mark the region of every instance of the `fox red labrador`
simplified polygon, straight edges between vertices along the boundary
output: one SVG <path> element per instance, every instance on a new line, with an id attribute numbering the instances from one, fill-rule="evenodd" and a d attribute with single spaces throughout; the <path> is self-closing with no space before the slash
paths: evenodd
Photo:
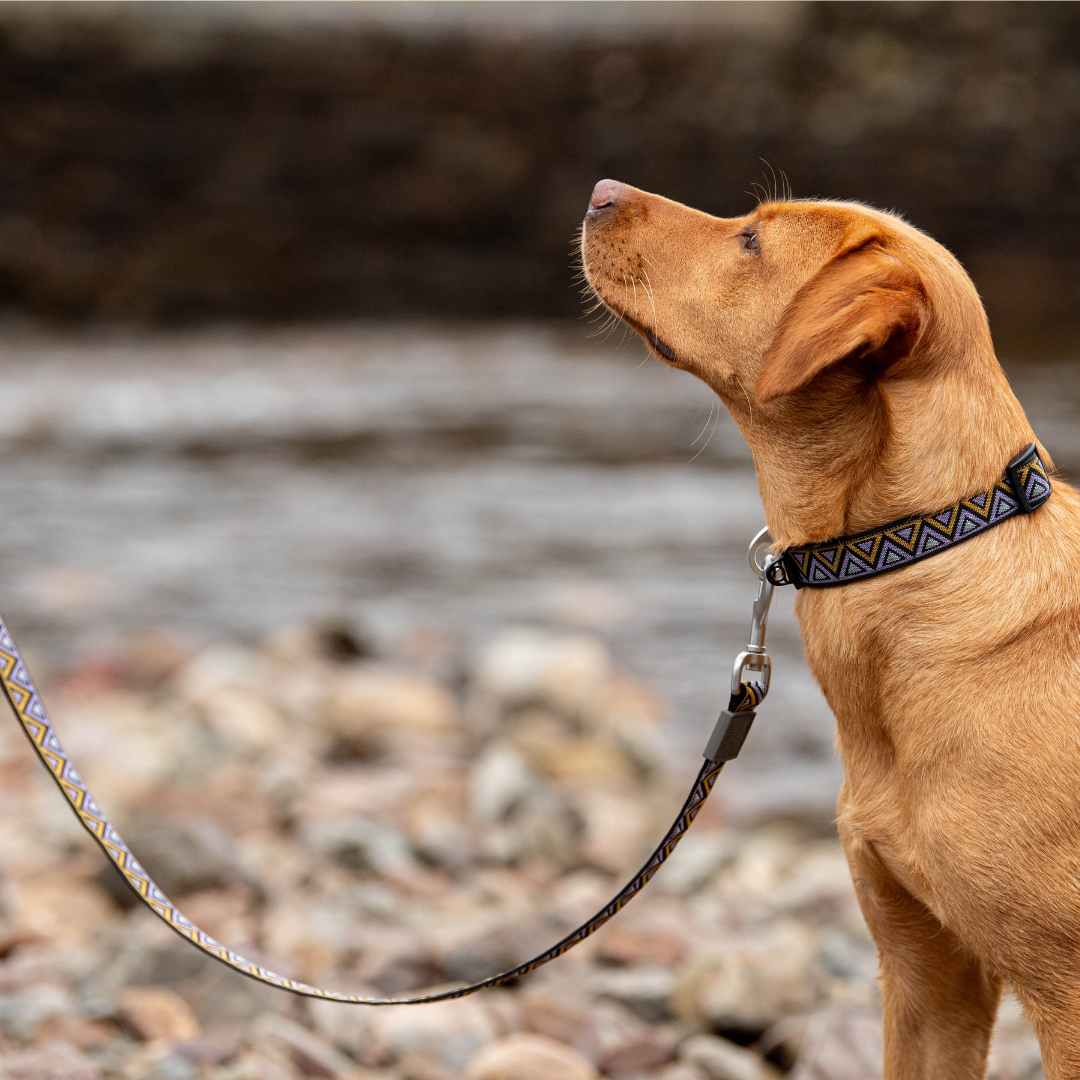
<path id="1" fill-rule="evenodd" d="M 879 949 L 885 1022 L 886 1080 L 981 1078 L 1002 987 L 1011 984 L 1038 1032 L 1049 1080 L 1080 1077 L 1080 497 L 1056 479 L 1046 503 L 922 561 L 834 588 L 803 588 L 795 601 L 809 664 L 835 714 L 845 774 L 837 821 L 863 912 Z M 582 235 L 586 278 L 604 304 L 637 331 L 659 358 L 704 380 L 719 395 L 750 445 L 775 550 L 793 549 L 939 510 L 993 488 L 1011 457 L 1036 438 L 995 357 L 986 317 L 972 282 L 956 259 L 932 238 L 895 216 L 852 202 L 768 200 L 743 218 L 717 218 L 611 180 L 595 188 Z"/>

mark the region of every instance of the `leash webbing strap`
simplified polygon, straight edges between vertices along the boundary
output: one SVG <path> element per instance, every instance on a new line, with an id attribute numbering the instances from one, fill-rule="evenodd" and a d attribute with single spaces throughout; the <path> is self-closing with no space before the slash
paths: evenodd
<path id="1" fill-rule="evenodd" d="M 1035 443 L 1029 444 L 1008 464 L 1001 478 L 988 490 L 974 494 L 934 513 L 902 519 L 866 532 L 786 550 L 772 566 L 786 573 L 787 582 L 771 577 L 773 584 L 793 583 L 797 588 L 823 588 L 847 584 L 896 570 L 941 552 L 1015 516 L 1033 512 L 1051 496 L 1052 485 Z"/>
<path id="2" fill-rule="evenodd" d="M 455 999 L 520 978 L 560 956 L 594 933 L 627 904 L 650 880 L 674 850 L 706 800 L 725 762 L 706 759 L 678 816 L 652 855 L 627 885 L 592 918 L 543 953 L 515 967 L 468 986 L 413 998 L 369 998 L 319 989 L 269 971 L 228 949 L 188 920 L 165 895 L 139 863 L 92 796 L 56 736 L 35 685 L 7 627 L 0 620 L 0 680 L 9 703 L 36 752 L 83 825 L 142 902 L 169 927 L 207 955 L 254 980 L 301 996 L 362 1005 L 422 1004 Z M 764 697 L 766 687 L 747 683 L 739 696 L 732 695 L 729 710 L 748 712 Z"/>

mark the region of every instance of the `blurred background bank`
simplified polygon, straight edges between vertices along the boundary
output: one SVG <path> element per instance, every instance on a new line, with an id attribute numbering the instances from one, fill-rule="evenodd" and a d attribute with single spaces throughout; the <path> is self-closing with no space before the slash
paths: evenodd
<path id="1" fill-rule="evenodd" d="M 609 175 L 724 216 L 752 208 L 755 188 L 786 175 L 796 195 L 859 199 L 900 212 L 950 246 L 974 274 L 1017 389 L 1060 465 L 1075 466 L 1077 291 L 1080 287 L 1080 14 L 1067 3 L 439 3 L 0 3 L 0 301 L 3 323 L 3 609 L 44 661 L 62 667 L 109 652 L 121 637 L 153 627 L 196 643 L 321 618 L 353 627 L 380 650 L 418 649 L 448 670 L 500 624 L 551 620 L 596 629 L 671 702 L 676 730 L 695 746 L 721 698 L 725 658 L 741 640 L 750 585 L 739 552 L 761 517 L 742 440 L 704 387 L 649 360 L 633 337 L 595 338 L 574 280 L 574 237 L 595 180 Z M 805 672 L 784 596 L 773 634 L 781 652 L 776 746 L 757 741 L 771 764 L 808 755 L 827 773 L 812 798 L 831 803 L 830 717 Z"/>
<path id="2" fill-rule="evenodd" d="M 502 626 L 535 623 L 594 631 L 669 702 L 676 745 L 695 748 L 723 696 L 723 666 L 741 640 L 752 583 L 742 566 L 742 545 L 762 520 L 748 456 L 734 427 L 704 387 L 649 360 L 631 334 L 596 338 L 574 279 L 574 237 L 595 180 L 609 175 L 724 216 L 743 213 L 783 175 L 797 195 L 851 198 L 899 211 L 957 252 L 984 296 L 1001 354 L 1042 438 L 1065 471 L 1077 468 L 1077 300 L 1080 278 L 1080 15 L 1074 5 L 1031 3 L 403 3 L 0 3 L 0 345 L 5 383 L 0 402 L 3 610 L 43 662 L 59 669 L 94 661 L 148 628 L 193 645 L 229 638 L 257 640 L 281 625 L 318 622 L 351 630 L 368 650 L 428 664 L 444 678 L 460 677 L 471 651 Z M 779 673 L 769 731 L 756 736 L 750 763 L 777 778 L 740 802 L 775 795 L 827 819 L 837 779 L 829 714 L 805 670 L 786 595 L 773 622 Z"/>
<path id="3" fill-rule="evenodd" d="M 796 195 L 856 199 L 899 212 L 959 255 L 983 295 L 1003 363 L 1042 440 L 1067 476 L 1080 472 L 1080 7 L 1059 3 L 537 2 L 0 3 L 0 610 L 51 687 L 61 731 L 104 803 L 137 829 L 145 859 L 220 937 L 294 975 L 395 992 L 490 972 L 586 912 L 657 836 L 725 698 L 729 659 L 744 643 L 753 588 L 744 546 L 763 521 L 750 459 L 736 430 L 705 387 L 650 360 L 633 335 L 595 336 L 575 281 L 574 238 L 595 181 L 610 176 L 720 215 L 743 214 L 784 176 Z M 453 1014 L 448 1029 L 475 1032 L 409 1064 L 391 1029 L 362 1038 L 319 1020 L 339 1056 L 301 1070 L 305 1034 L 244 1070 L 244 1035 L 181 1053 L 182 1033 L 255 1018 L 267 1001 L 180 959 L 149 932 L 129 955 L 133 915 L 121 927 L 55 793 L 34 786 L 21 743 L 9 745 L 0 847 L 8 893 L 2 978 L 20 987 L 0 1025 L 11 1040 L 61 1037 L 87 1057 L 70 1075 L 145 1078 L 340 1076 L 446 1080 L 501 1032 L 525 1029 L 561 1039 L 610 1077 L 723 1078 L 716 1046 L 679 1042 L 694 1031 L 730 1036 L 789 1068 L 807 1028 L 773 1026 L 827 1006 L 836 1060 L 876 1069 L 873 952 L 855 912 L 842 858 L 829 838 L 839 776 L 829 711 L 805 668 L 789 595 L 778 595 L 770 632 L 776 684 L 741 760 L 725 773 L 704 838 L 658 899 L 657 920 L 586 960 L 631 974 L 588 991 L 590 1034 L 571 1036 L 545 1013 Z M 10 966 L 39 964 L 41 985 L 57 979 L 56 941 L 86 950 L 61 987 L 55 1031 Z M 124 984 L 173 988 L 187 1002 L 163 1028 L 117 996 Z M 73 945 L 48 893 L 61 869 L 98 923 Z M 745 944 L 751 926 L 761 950 L 745 969 L 700 968 L 690 943 L 722 940 Z M 480 912 L 468 933 L 424 939 L 436 896 L 457 912 L 461 888 Z M 419 818 L 400 791 L 450 776 Z M 1029 1034 L 1000 1080 L 1034 1077 Z M 759 957 L 803 957 L 754 984 Z M 493 934 L 508 912 L 529 911 L 525 933 Z M 803 1057 L 806 1080 L 849 1076 Z M 385 732 L 399 722 L 428 732 L 411 744 Z M 622 1026 L 589 1011 L 599 999 L 617 1003 Z M 780 822 L 796 834 L 743 842 Z M 223 850 L 241 859 L 248 877 L 229 876 Z M 50 805 L 46 844 L 32 832 Z"/>

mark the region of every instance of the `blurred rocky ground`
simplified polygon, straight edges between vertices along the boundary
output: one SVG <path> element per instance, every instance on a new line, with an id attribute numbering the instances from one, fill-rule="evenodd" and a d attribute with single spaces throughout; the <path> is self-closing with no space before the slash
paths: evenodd
<path id="1" fill-rule="evenodd" d="M 429 314 L 472 317 L 574 315 L 580 310 L 570 271 L 572 241 L 595 181 L 609 175 L 715 213 L 734 216 L 753 208 L 755 183 L 775 188 L 784 172 L 797 195 L 860 199 L 901 212 L 956 251 L 975 277 L 998 335 L 1041 340 L 1075 334 L 1080 241 L 1080 8 L 1059 3 L 614 3 L 2 3 L 0 12 L 0 306 L 46 317 L 191 324 L 208 318 L 285 319 Z"/>
<path id="2" fill-rule="evenodd" d="M 662 769 L 666 731 L 663 702 L 632 676 L 615 669 L 599 638 L 523 627 L 504 629 L 476 652 L 465 675 L 452 683 L 368 655 L 341 626 L 284 630 L 256 648 L 222 645 L 191 652 L 147 634 L 102 660 L 55 676 L 45 691 L 57 730 L 95 794 L 150 872 L 193 921 L 252 960 L 307 982 L 352 992 L 398 996 L 483 978 L 537 953 L 598 909 L 632 874 L 673 818 L 691 778 Z M 0 725 L 0 1076 L 6 1080 L 302 1080 L 766 1080 L 786 1072 L 798 1080 L 869 1080 L 880 1075 L 881 1028 L 873 952 L 838 844 L 776 821 L 739 831 L 709 804 L 669 864 L 627 909 L 573 952 L 513 986 L 438 1005 L 373 1009 L 297 999 L 253 983 L 200 955 L 139 905 L 80 828 L 14 724 Z M 992 1080 L 1040 1078 L 1038 1048 L 1014 1006 L 1008 1005 L 996 1037 Z"/>

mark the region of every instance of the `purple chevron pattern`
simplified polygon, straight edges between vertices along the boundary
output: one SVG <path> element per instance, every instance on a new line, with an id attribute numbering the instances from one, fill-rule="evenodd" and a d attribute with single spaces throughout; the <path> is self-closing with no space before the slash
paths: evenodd
<path id="1" fill-rule="evenodd" d="M 764 699 L 768 691 L 768 687 L 766 683 L 755 681 L 742 681 L 740 685 L 739 693 L 731 696 L 729 700 L 728 711 L 734 713 L 734 712 L 754 710 Z"/>
<path id="2" fill-rule="evenodd" d="M 991 489 L 960 500 L 951 506 L 931 514 L 903 520 L 860 534 L 787 550 L 783 561 L 789 577 L 797 587 L 829 587 L 861 580 L 900 568 L 947 549 L 1023 512 L 1007 473 Z M 1017 478 L 1030 507 L 1034 510 L 1050 497 L 1052 486 L 1044 464 L 1036 452 L 1032 458 L 1019 467 Z"/>

